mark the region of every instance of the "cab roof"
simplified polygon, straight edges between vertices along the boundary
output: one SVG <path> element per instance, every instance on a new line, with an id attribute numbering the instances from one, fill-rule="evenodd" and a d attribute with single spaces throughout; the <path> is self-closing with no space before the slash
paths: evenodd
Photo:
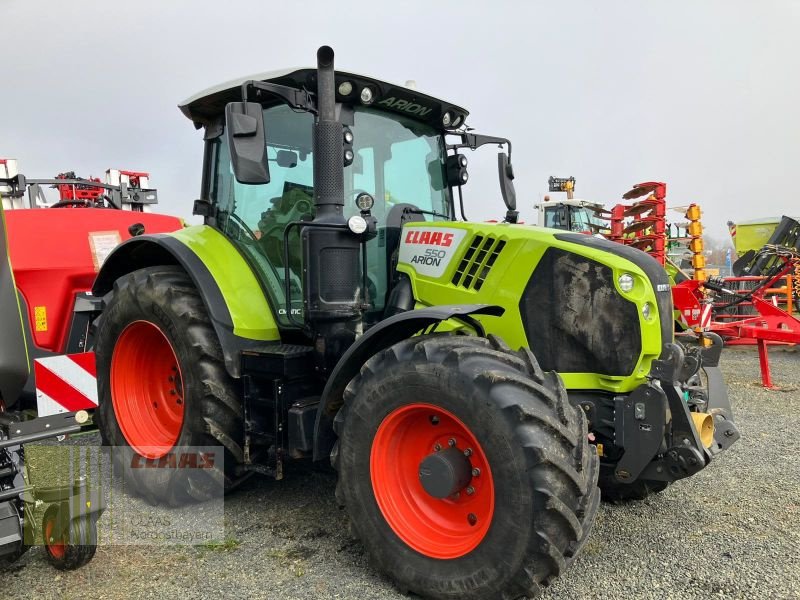
<path id="1" fill-rule="evenodd" d="M 372 90 L 374 98 L 370 105 L 376 108 L 398 113 L 430 124 L 438 128 L 443 128 L 442 118 L 446 111 L 451 113 L 451 124 L 461 126 L 468 115 L 468 111 L 457 105 L 425 94 L 400 84 L 386 82 L 362 75 L 340 71 L 335 71 L 336 102 L 361 104 L 360 95 L 363 88 L 368 87 Z M 243 77 L 213 86 L 190 97 L 179 105 L 180 110 L 199 128 L 214 122 L 222 115 L 226 104 L 235 101 L 241 101 L 241 85 L 247 81 L 258 81 L 269 82 L 299 89 L 305 88 L 312 93 L 316 94 L 316 69 L 307 67 L 295 67 Z M 340 84 L 350 82 L 353 90 L 345 96 L 339 93 Z"/>

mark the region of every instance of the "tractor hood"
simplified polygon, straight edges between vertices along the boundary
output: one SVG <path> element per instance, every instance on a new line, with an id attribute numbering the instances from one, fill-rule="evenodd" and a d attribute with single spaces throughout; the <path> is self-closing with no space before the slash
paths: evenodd
<path id="1" fill-rule="evenodd" d="M 445 112 L 450 112 L 454 124 L 461 125 L 468 115 L 468 111 L 452 103 L 419 92 L 404 85 L 382 81 L 366 76 L 347 72 L 335 71 L 336 101 L 340 103 L 361 103 L 360 93 L 366 86 L 372 93 L 371 106 L 381 109 L 396 112 L 440 128 L 442 116 Z M 290 68 L 235 79 L 212 87 L 193 95 L 179 105 L 180 110 L 199 128 L 213 122 L 222 114 L 227 103 L 241 100 L 241 85 L 248 81 L 258 81 L 269 82 L 299 89 L 306 89 L 315 95 L 317 72 L 315 68 Z M 350 83 L 350 91 L 345 95 L 340 92 L 348 90 L 344 83 Z"/>
<path id="2" fill-rule="evenodd" d="M 543 369 L 559 371 L 569 389 L 603 389 L 617 393 L 630 391 L 645 380 L 653 361 L 661 355 L 665 344 L 673 341 L 673 320 L 671 294 L 667 274 L 655 260 L 639 250 L 594 237 L 523 225 L 450 222 L 406 223 L 401 236 L 397 270 L 408 276 L 418 306 L 476 303 L 502 306 L 506 312 L 490 325 L 512 348 L 527 346 L 532 350 Z M 622 290 L 620 279 L 633 282 Z"/>

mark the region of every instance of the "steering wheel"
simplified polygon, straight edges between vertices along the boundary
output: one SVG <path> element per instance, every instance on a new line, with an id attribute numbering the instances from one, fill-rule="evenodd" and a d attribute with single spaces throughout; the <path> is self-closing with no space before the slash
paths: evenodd
<path id="1" fill-rule="evenodd" d="M 227 219 L 236 223 L 240 231 L 243 231 L 250 240 L 256 243 L 258 242 L 258 238 L 256 237 L 254 233 L 249 227 L 239 216 L 234 213 L 227 213 L 226 216 Z"/>

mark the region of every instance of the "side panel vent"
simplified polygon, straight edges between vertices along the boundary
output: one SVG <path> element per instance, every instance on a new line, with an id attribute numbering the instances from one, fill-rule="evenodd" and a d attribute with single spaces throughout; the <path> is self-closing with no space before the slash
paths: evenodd
<path id="1" fill-rule="evenodd" d="M 452 279 L 453 284 L 467 289 L 480 290 L 490 271 L 507 242 L 490 236 L 475 235 L 472 240 Z"/>

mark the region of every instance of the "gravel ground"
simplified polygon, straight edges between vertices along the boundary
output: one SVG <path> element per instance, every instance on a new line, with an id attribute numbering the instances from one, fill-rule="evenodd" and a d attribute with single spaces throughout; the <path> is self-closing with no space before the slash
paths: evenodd
<path id="1" fill-rule="evenodd" d="M 773 351 L 772 358 L 774 378 L 782 391 L 766 391 L 760 387 L 757 355 L 750 349 L 725 351 L 722 364 L 742 439 L 705 470 L 652 498 L 622 506 L 602 505 L 588 545 L 572 566 L 548 591 L 543 598 L 693 599 L 724 598 L 800 598 L 800 440 L 800 351 Z M 359 543 L 349 540 L 345 516 L 333 503 L 334 477 L 326 473 L 292 470 L 282 482 L 253 478 L 225 500 L 226 542 L 201 546 L 100 546 L 93 562 L 77 572 L 58 573 L 45 562 L 42 548 L 35 548 L 12 567 L 0 571 L 0 598 L 172 598 L 391 599 L 405 598 L 392 585 L 371 569 Z"/>

